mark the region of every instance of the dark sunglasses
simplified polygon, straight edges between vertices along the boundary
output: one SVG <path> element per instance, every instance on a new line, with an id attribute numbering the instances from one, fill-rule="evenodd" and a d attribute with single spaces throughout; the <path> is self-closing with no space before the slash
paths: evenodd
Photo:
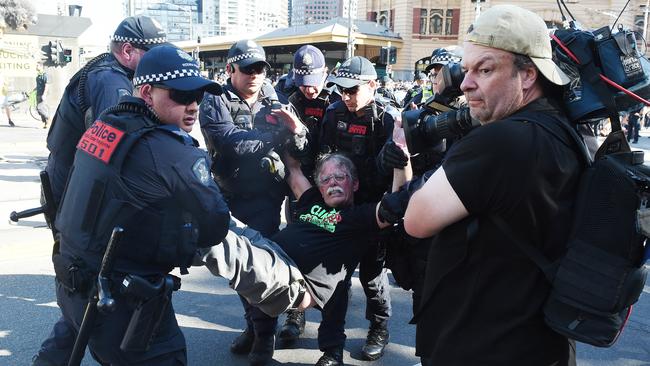
<path id="1" fill-rule="evenodd" d="M 337 86 L 338 89 L 341 94 L 344 94 L 352 96 L 357 94 L 359 90 L 359 87 L 362 85 L 368 84 L 368 82 L 364 82 L 364 83 L 356 85 L 356 86 L 349 88 L 343 88 L 339 86 Z"/>
<path id="2" fill-rule="evenodd" d="M 267 66 L 263 63 L 257 63 L 244 67 L 239 67 L 239 71 L 247 75 L 262 74 L 267 72 Z"/>
<path id="3" fill-rule="evenodd" d="M 184 91 L 171 88 L 161 84 L 152 84 L 152 86 L 158 88 L 168 90 L 170 99 L 179 104 L 187 106 L 195 102 L 200 105 L 204 95 L 204 90 L 202 89 L 188 91 Z"/>

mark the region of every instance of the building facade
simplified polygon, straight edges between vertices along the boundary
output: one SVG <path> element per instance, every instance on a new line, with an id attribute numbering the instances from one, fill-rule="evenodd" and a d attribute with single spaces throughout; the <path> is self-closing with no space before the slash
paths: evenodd
<path id="1" fill-rule="evenodd" d="M 168 39 L 173 42 L 194 39 L 201 37 L 222 36 L 242 34 L 259 34 L 288 26 L 288 0 L 167 0 L 163 3 L 159 0 L 126 0 L 131 14 L 142 14 L 150 16 L 160 22 L 163 28 L 167 31 Z"/>
<path id="2" fill-rule="evenodd" d="M 350 8 L 353 20 L 357 18 L 358 10 L 358 0 L 293 0 L 291 7 L 291 25 L 294 26 L 309 24 L 323 23 L 331 19 L 338 17 L 348 17 L 348 8 Z"/>
<path id="3" fill-rule="evenodd" d="M 397 49 L 397 59 L 395 64 L 391 66 L 394 78 L 402 80 L 412 80 L 415 71 L 425 68 L 432 49 L 454 45 L 462 46 L 464 34 L 478 14 L 489 7 L 500 4 L 513 4 L 512 0 L 484 0 L 479 2 L 470 0 L 359 0 L 358 18 L 364 19 L 386 25 L 403 39 L 403 46 Z M 566 5 L 583 29 L 596 29 L 606 25 L 612 25 L 617 17 L 621 13 L 618 23 L 635 30 L 643 34 L 644 13 L 646 0 L 631 0 L 624 12 L 620 13 L 628 0 L 565 0 Z M 562 15 L 556 1 L 530 0 L 520 0 L 515 3 L 540 15 L 550 27 L 562 27 Z M 564 14 L 569 17 L 568 12 L 563 8 Z"/>

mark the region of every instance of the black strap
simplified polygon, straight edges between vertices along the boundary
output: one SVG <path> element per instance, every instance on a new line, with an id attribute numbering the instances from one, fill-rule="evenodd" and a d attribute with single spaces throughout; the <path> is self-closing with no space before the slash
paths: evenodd
<path id="1" fill-rule="evenodd" d="M 566 146 L 568 146 L 578 153 L 586 166 L 590 166 L 593 161 L 587 147 L 582 138 L 575 129 L 571 127 L 568 123 L 560 119 L 554 117 L 546 113 L 541 113 L 534 111 L 525 111 L 512 116 L 511 118 L 518 120 L 535 123 L 557 139 Z M 570 138 L 569 142 L 566 137 L 560 135 L 555 127 L 558 126 L 564 130 Z"/>
<path id="2" fill-rule="evenodd" d="M 540 250 L 521 239 L 513 232 L 503 218 L 495 215 L 490 215 L 489 217 L 496 225 L 507 237 L 512 242 L 516 244 L 522 251 L 525 254 L 540 268 L 550 283 L 553 283 L 559 262 L 552 262 L 548 260 Z"/>
<path id="3" fill-rule="evenodd" d="M 592 160 L 587 148 L 579 134 L 564 121 L 547 113 L 542 113 L 532 110 L 527 110 L 510 117 L 513 119 L 535 123 L 564 144 L 575 150 L 581 157 L 586 166 L 590 165 Z M 516 235 L 503 218 L 495 215 L 489 215 L 489 219 L 493 221 L 500 230 L 506 235 L 508 239 L 517 245 L 543 272 L 546 277 L 552 284 L 560 261 L 553 262 L 549 261 L 541 251 L 528 243 Z M 570 140 L 560 134 L 555 126 L 561 127 L 567 134 Z"/>

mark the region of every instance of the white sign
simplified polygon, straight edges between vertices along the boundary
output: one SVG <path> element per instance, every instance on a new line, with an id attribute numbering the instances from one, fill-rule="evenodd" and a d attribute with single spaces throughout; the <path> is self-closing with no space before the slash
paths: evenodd
<path id="1" fill-rule="evenodd" d="M 37 58 L 40 61 L 41 55 L 38 44 L 38 37 L 34 36 L 18 35 L 11 35 L 5 34 L 0 37 L 0 73 L 6 76 L 15 77 L 36 77 L 37 74 L 36 67 Z"/>

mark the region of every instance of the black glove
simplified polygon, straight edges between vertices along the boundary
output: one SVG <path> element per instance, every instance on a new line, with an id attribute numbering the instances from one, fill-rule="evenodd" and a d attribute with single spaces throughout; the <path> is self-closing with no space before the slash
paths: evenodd
<path id="1" fill-rule="evenodd" d="M 308 132 L 307 128 L 303 127 L 298 133 L 292 134 L 289 138 L 288 150 L 291 156 L 298 160 L 301 160 L 309 155 L 310 149 L 307 136 Z"/>
<path id="2" fill-rule="evenodd" d="M 409 193 L 405 188 L 397 192 L 385 194 L 380 203 L 378 211 L 378 216 L 381 221 L 393 224 L 397 223 L 403 218 L 410 198 Z"/>
<path id="3" fill-rule="evenodd" d="M 396 143 L 392 141 L 388 141 L 382 148 L 378 155 L 379 165 L 386 171 L 393 169 L 404 169 L 408 162 L 409 158 L 404 152 Z"/>
<path id="4" fill-rule="evenodd" d="M 261 159 L 260 163 L 260 167 L 263 172 L 267 172 L 271 174 L 276 181 L 281 182 L 283 181 L 286 175 L 285 172 L 285 168 L 284 164 L 277 153 L 273 149 L 267 153 L 267 155 Z"/>

